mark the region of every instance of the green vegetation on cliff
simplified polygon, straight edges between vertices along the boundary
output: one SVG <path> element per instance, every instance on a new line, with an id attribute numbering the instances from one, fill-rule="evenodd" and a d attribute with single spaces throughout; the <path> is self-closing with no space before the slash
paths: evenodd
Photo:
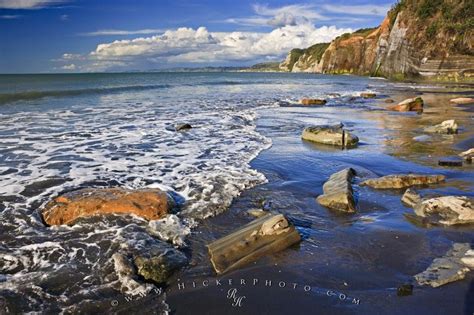
<path id="1" fill-rule="evenodd" d="M 323 55 L 330 43 L 319 43 L 309 47 L 305 49 L 300 49 L 298 48 L 290 50 L 288 64 L 287 66 L 290 72 L 292 71 L 295 64 L 304 54 L 306 60 L 310 59 L 319 63 Z"/>

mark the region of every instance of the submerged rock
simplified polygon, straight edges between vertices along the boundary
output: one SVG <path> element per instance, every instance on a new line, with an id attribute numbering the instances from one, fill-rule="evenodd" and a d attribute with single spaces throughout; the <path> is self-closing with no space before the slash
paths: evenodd
<path id="1" fill-rule="evenodd" d="M 388 98 L 387 100 L 386 98 L 384 102 L 387 103 L 392 103 L 396 102 L 392 99 Z"/>
<path id="2" fill-rule="evenodd" d="M 455 157 L 447 157 L 439 160 L 438 161 L 438 165 L 441 166 L 460 167 L 463 165 L 463 161 L 461 158 Z"/>
<path id="3" fill-rule="evenodd" d="M 326 100 L 322 99 L 315 99 L 303 98 L 305 99 L 301 99 L 300 102 L 303 105 L 324 105 L 328 102 Z"/>
<path id="4" fill-rule="evenodd" d="M 397 288 L 397 296 L 408 296 L 413 294 L 413 290 L 414 286 L 411 284 L 403 284 Z"/>
<path id="5" fill-rule="evenodd" d="M 468 162 L 472 162 L 472 161 L 474 158 L 474 148 L 472 148 L 459 154 L 460 158 L 461 157 Z"/>
<path id="6" fill-rule="evenodd" d="M 451 196 L 445 196 L 441 197 L 424 200 L 414 206 L 415 214 L 421 217 L 428 218 L 432 221 L 440 223 L 440 224 L 449 225 L 465 224 L 474 223 L 474 204 L 473 200 L 467 197 Z"/>
<path id="7" fill-rule="evenodd" d="M 356 146 L 359 140 L 358 137 L 343 129 L 342 123 L 337 125 L 331 126 L 323 125 L 325 126 L 313 126 L 305 128 L 302 134 L 302 139 L 323 144 L 338 146 L 347 147 L 352 147 Z"/>
<path id="8" fill-rule="evenodd" d="M 465 97 L 467 98 L 458 98 L 452 99 L 449 101 L 455 104 L 461 105 L 466 104 L 474 104 L 474 98 L 469 98 Z"/>
<path id="9" fill-rule="evenodd" d="M 323 186 L 323 190 L 324 194 L 317 197 L 317 201 L 322 205 L 329 208 L 337 210 L 351 213 L 356 211 L 355 202 L 353 195 L 353 190 L 351 184 L 353 178 L 356 174 L 355 170 L 351 168 L 347 168 L 332 175 L 330 177 Z"/>
<path id="10" fill-rule="evenodd" d="M 182 124 L 180 124 L 176 125 L 175 130 L 178 131 L 182 131 L 187 130 L 192 128 L 192 126 L 190 124 L 186 123 Z"/>
<path id="11" fill-rule="evenodd" d="M 422 201 L 422 199 L 420 195 L 414 190 L 409 188 L 409 189 L 406 190 L 401 199 L 402 202 L 408 206 L 413 208 Z"/>
<path id="12" fill-rule="evenodd" d="M 434 126 L 428 127 L 427 126 L 424 130 L 427 132 L 445 134 L 457 134 L 458 132 L 458 126 L 455 120 L 446 120 L 439 124 Z"/>
<path id="13" fill-rule="evenodd" d="M 373 188 L 380 189 L 396 189 L 407 188 L 412 186 L 421 185 L 433 184 L 441 182 L 445 180 L 445 176 L 441 175 L 428 175 L 406 174 L 402 174 L 398 175 L 391 175 L 385 176 L 378 178 L 366 180 L 360 184 L 368 186 Z"/>
<path id="14" fill-rule="evenodd" d="M 77 219 L 87 217 L 98 215 L 119 214 L 134 214 L 148 220 L 154 220 L 159 219 L 170 212 L 174 204 L 173 199 L 166 193 L 159 189 L 148 189 L 132 190 L 121 188 L 117 188 L 97 189 L 87 188 L 67 193 L 47 203 L 41 214 L 46 224 L 51 225 L 73 224 Z"/>
<path id="15" fill-rule="evenodd" d="M 177 250 L 170 248 L 163 251 L 163 248 L 151 246 L 146 253 L 138 255 L 134 258 L 134 263 L 137 269 L 139 275 L 141 275 L 144 279 L 153 281 L 157 283 L 164 283 L 172 274 L 176 270 L 187 264 L 188 260 L 184 254 Z"/>
<path id="16" fill-rule="evenodd" d="M 375 93 L 371 93 L 367 92 L 368 93 L 362 93 L 359 95 L 363 98 L 367 99 L 371 98 L 375 98 L 376 96 L 376 94 Z"/>
<path id="17" fill-rule="evenodd" d="M 468 252 L 472 251 L 468 243 L 455 243 L 451 249 L 443 257 L 434 259 L 430 266 L 424 271 L 414 276 L 417 282 L 421 285 L 429 285 L 433 287 L 438 287 L 448 283 L 463 279 L 470 270 L 464 263 L 464 258 L 470 259 Z"/>
<path id="18" fill-rule="evenodd" d="M 422 98 L 421 97 L 418 97 L 414 98 L 406 99 L 397 105 L 388 107 L 389 110 L 398 111 L 402 112 L 415 111 L 419 112 L 423 111 L 424 102 Z"/>

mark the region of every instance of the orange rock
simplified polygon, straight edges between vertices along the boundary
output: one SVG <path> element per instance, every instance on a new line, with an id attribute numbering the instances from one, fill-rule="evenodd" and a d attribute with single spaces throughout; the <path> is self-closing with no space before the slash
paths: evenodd
<path id="1" fill-rule="evenodd" d="M 322 99 L 313 99 L 303 98 L 305 99 L 301 99 L 300 103 L 303 105 L 324 105 L 326 104 L 326 100 Z"/>
<path id="2" fill-rule="evenodd" d="M 159 189 L 150 189 L 132 190 L 119 188 L 97 189 L 91 189 L 87 188 L 72 192 L 66 194 L 58 197 L 47 204 L 42 212 L 43 218 L 46 224 L 51 225 L 73 224 L 77 219 L 96 215 L 119 214 L 134 214 L 148 220 L 154 220 L 159 219 L 169 213 L 173 203 L 171 198 L 164 192 Z"/>
<path id="3" fill-rule="evenodd" d="M 421 97 L 418 97 L 414 98 L 408 99 L 402 102 L 397 105 L 388 107 L 389 110 L 404 112 L 413 111 L 422 112 L 423 110 L 424 102 L 422 98 Z"/>

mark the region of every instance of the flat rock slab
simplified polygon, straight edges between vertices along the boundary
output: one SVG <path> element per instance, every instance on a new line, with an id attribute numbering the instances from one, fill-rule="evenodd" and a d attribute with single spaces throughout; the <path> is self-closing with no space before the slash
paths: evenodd
<path id="1" fill-rule="evenodd" d="M 329 126 L 326 125 L 322 126 L 313 126 L 305 128 L 302 134 L 302 139 L 305 140 L 323 144 L 344 147 L 348 148 L 353 147 L 357 145 L 359 141 L 358 137 L 345 130 L 344 129 L 342 123 L 337 125 Z"/>
<path id="2" fill-rule="evenodd" d="M 305 99 L 301 99 L 300 102 L 303 105 L 309 106 L 314 105 L 324 105 L 328 102 L 326 100 L 322 99 L 315 99 L 303 98 Z"/>
<path id="3" fill-rule="evenodd" d="M 438 160 L 438 165 L 441 166 L 458 167 L 462 167 L 463 163 L 463 161 L 461 158 L 455 157 L 446 157 Z"/>
<path id="4" fill-rule="evenodd" d="M 159 189 L 150 189 L 132 190 L 121 188 L 117 188 L 97 189 L 87 188 L 67 193 L 58 197 L 46 204 L 42 212 L 42 216 L 46 224 L 51 225 L 73 224 L 77 219 L 87 217 L 98 215 L 119 214 L 134 214 L 148 220 L 157 220 L 169 213 L 174 204 L 172 198 L 166 193 Z"/>
<path id="5" fill-rule="evenodd" d="M 365 185 L 377 189 L 400 189 L 418 185 L 424 185 L 433 184 L 441 182 L 445 180 L 445 176 L 441 175 L 428 175 L 406 174 L 400 174 L 398 175 L 390 175 L 378 178 L 366 180 L 360 184 Z"/>
<path id="6" fill-rule="evenodd" d="M 469 98 L 465 97 L 467 98 L 459 98 L 451 99 L 450 102 L 456 104 L 462 105 L 467 104 L 474 104 L 474 98 Z"/>
<path id="7" fill-rule="evenodd" d="M 389 106 L 388 109 L 394 111 L 407 112 L 412 111 L 421 112 L 423 111 L 424 103 L 423 99 L 420 97 L 415 97 L 417 98 L 413 98 L 407 99 L 398 104 L 394 106 Z"/>
<path id="8" fill-rule="evenodd" d="M 474 204 L 473 200 L 467 197 L 453 196 L 442 196 L 444 197 L 433 198 L 421 201 L 420 203 L 416 204 L 414 208 L 415 212 L 418 216 L 428 218 L 432 221 L 437 222 L 441 224 L 448 225 L 467 224 L 474 223 Z"/>
<path id="9" fill-rule="evenodd" d="M 434 126 L 432 126 L 424 128 L 425 133 L 426 132 L 444 134 L 457 134 L 458 132 L 458 126 L 455 120 L 446 120 L 441 123 Z"/>
<path id="10" fill-rule="evenodd" d="M 230 234 L 207 245 L 210 256 L 211 262 L 217 274 L 222 274 L 242 267 L 266 255 L 275 253 L 285 249 L 292 245 L 301 241 L 301 237 L 293 225 L 292 226 L 282 214 L 268 214 L 253 221 Z"/>
<path id="11" fill-rule="evenodd" d="M 443 257 L 434 259 L 430 266 L 424 271 L 414 276 L 417 282 L 421 285 L 429 285 L 433 287 L 438 287 L 448 283 L 463 279 L 470 270 L 461 260 L 469 256 L 468 252 L 471 250 L 469 243 L 455 243 L 451 249 Z"/>
<path id="12" fill-rule="evenodd" d="M 356 174 L 355 170 L 351 168 L 347 168 L 332 175 L 330 177 L 323 186 L 323 190 L 324 194 L 317 197 L 317 201 L 322 205 L 329 208 L 340 211 L 352 213 L 356 211 L 356 207 L 355 202 L 353 195 L 353 191 L 351 183 L 353 178 Z"/>

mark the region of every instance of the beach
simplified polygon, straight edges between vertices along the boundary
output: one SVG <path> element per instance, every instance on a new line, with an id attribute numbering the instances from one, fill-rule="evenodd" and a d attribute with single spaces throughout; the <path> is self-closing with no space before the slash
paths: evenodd
<path id="1" fill-rule="evenodd" d="M 178 314 L 260 313 L 265 314 L 305 313 L 372 314 L 386 313 L 457 314 L 472 312 L 474 296 L 472 271 L 463 279 L 438 288 L 417 285 L 412 277 L 426 269 L 435 258 L 442 256 L 456 243 L 472 243 L 474 236 L 471 225 L 458 226 L 424 225 L 412 219 L 414 210 L 400 202 L 404 189 L 377 190 L 360 184 L 363 180 L 393 174 L 439 174 L 447 177 L 443 183 L 421 187 L 418 191 L 427 196 L 474 196 L 474 166 L 465 162 L 462 167 L 438 166 L 439 159 L 453 156 L 474 147 L 473 105 L 454 105 L 449 100 L 458 97 L 473 97 L 473 87 L 468 85 L 421 83 L 402 83 L 358 76 L 281 73 L 136 73 L 131 74 L 108 74 L 0 76 L 0 201 L 0 239 L 1 303 L 15 312 L 136 312 L 145 308 L 148 313 L 168 311 Z M 40 214 L 47 202 L 64 193 L 86 187 L 158 188 L 172 193 L 180 209 L 176 215 L 190 232 L 184 239 L 186 246 L 176 246 L 152 233 L 149 222 L 136 216 L 104 216 L 81 219 L 74 225 L 46 226 Z M 255 219 L 246 213 L 252 208 L 284 214 L 303 237 L 301 243 L 223 276 L 216 276 L 209 259 L 206 245 Z M 132 290 L 126 277 L 121 277 L 112 256 L 116 253 L 127 255 L 146 253 L 151 246 L 164 251 L 180 251 L 188 260 L 187 264 L 175 272 L 165 285 L 157 285 L 138 277 Z M 353 185 L 358 209 L 352 215 L 331 210 L 316 202 L 324 184 L 332 174 L 349 167 L 357 172 Z M 303 141 L 300 136 L 304 128 L 312 125 L 340 124 L 360 139 L 357 147 L 344 149 Z M 420 95 L 426 104 L 423 113 L 388 111 L 385 99 L 392 98 L 395 103 Z M 461 128 L 457 134 L 429 134 L 422 129 L 453 118 Z M 304 97 L 327 99 L 325 106 L 301 106 L 297 102 Z M 415 285 L 412 296 L 397 296 L 397 288 L 407 284 Z M 183 132 L 175 131 L 175 125 L 187 123 L 193 127 Z M 363 92 L 376 93 L 376 98 L 360 98 Z"/>

